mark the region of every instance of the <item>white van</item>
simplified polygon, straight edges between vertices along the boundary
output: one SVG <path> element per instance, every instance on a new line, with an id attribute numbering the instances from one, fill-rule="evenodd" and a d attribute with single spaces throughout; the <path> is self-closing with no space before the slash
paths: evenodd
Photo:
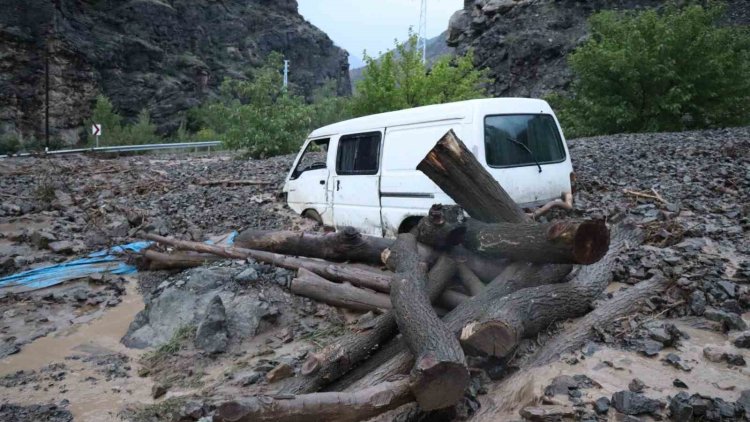
<path id="1" fill-rule="evenodd" d="M 388 237 L 409 231 L 434 203 L 451 204 L 455 203 L 428 178 L 415 168 L 446 132 L 452 129 L 515 201 L 525 207 L 533 207 L 547 203 L 571 192 L 572 166 L 567 146 L 558 122 L 550 106 L 543 100 L 519 98 L 473 100 L 428 106 L 367 116 L 337 123 L 313 131 L 305 142 L 292 167 L 283 189 L 287 196 L 287 203 L 293 210 L 334 228 L 353 226 L 365 234 Z"/>

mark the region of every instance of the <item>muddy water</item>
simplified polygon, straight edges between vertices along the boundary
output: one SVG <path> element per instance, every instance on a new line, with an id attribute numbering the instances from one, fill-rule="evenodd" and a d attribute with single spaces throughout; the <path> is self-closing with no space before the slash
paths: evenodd
<path id="1" fill-rule="evenodd" d="M 542 367 L 515 374 L 489 391 L 482 399 L 482 408 L 476 417 L 477 421 L 515 420 L 519 418 L 519 411 L 524 407 L 541 403 L 544 389 L 556 376 L 585 374 L 602 386 L 581 390 L 583 401 L 592 402 L 602 396 L 609 397 L 617 391 L 628 390 L 628 385 L 633 378 L 640 378 L 647 387 L 644 392 L 646 396 L 667 402 L 667 396 L 672 396 L 681 391 L 686 391 L 690 394 L 697 393 L 712 397 L 720 397 L 728 401 L 737 401 L 742 390 L 750 389 L 750 371 L 744 368 L 729 368 L 726 363 L 715 363 L 705 360 L 702 352 L 704 347 L 714 345 L 737 351 L 723 334 L 694 328 L 675 321 L 677 326 L 692 337 L 688 340 L 683 340 L 679 350 L 665 349 L 658 358 L 647 358 L 636 353 L 608 348 L 604 348 L 574 366 L 561 361 Z M 667 365 L 662 360 L 669 352 L 674 352 L 694 368 L 689 373 Z M 690 387 L 684 390 L 674 387 L 672 383 L 677 377 Z M 555 396 L 555 400 L 564 405 L 571 405 L 566 396 Z M 613 418 L 615 412 L 609 412 Z"/>
<path id="2" fill-rule="evenodd" d="M 10 374 L 20 370 L 37 370 L 52 363 L 62 362 L 67 366 L 63 392 L 57 388 L 42 389 L 34 390 L 28 387 L 21 391 L 16 388 L 0 388 L 0 401 L 19 404 L 30 404 L 56 402 L 65 399 L 70 401 L 69 409 L 73 414 L 76 421 L 118 421 L 117 414 L 125 403 L 139 402 L 148 403 L 152 401 L 150 397 L 151 381 L 137 376 L 137 361 L 143 352 L 126 348 L 120 341 L 137 312 L 144 308 L 143 301 L 136 288 L 136 280 L 130 279 L 126 287 L 127 293 L 120 304 L 104 313 L 98 319 L 82 324 L 75 325 L 64 331 L 52 336 L 41 338 L 23 348 L 22 352 L 0 360 L 0 375 Z M 122 353 L 130 357 L 130 369 L 128 378 L 117 378 L 107 381 L 104 376 L 96 371 L 96 363 L 79 360 L 65 360 L 66 356 L 86 354 L 80 351 L 98 351 L 105 354 Z M 94 384 L 89 377 L 93 377 L 97 380 Z"/>

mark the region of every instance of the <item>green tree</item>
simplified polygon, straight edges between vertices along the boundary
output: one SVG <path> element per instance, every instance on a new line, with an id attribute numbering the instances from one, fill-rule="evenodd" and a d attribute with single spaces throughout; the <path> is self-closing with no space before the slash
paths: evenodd
<path id="1" fill-rule="evenodd" d="M 264 157 L 295 152 L 306 136 L 313 118 L 313 109 L 306 103 L 304 98 L 294 94 L 294 87 L 283 88 L 281 71 L 283 60 L 280 54 L 272 53 L 262 67 L 251 72 L 249 80 L 225 80 L 221 87 L 221 99 L 203 106 L 201 112 L 205 127 L 211 129 L 228 148 L 245 150 L 251 157 Z"/>
<path id="2" fill-rule="evenodd" d="M 89 145 L 95 145 L 96 137 L 91 134 L 91 126 L 94 124 L 100 124 L 102 127 L 102 134 L 100 138 L 100 145 L 119 145 L 122 141 L 123 130 L 122 129 L 122 118 L 115 110 L 110 100 L 105 95 L 98 95 L 92 115 L 92 116 L 86 127 L 88 135 L 88 141 Z"/>
<path id="3" fill-rule="evenodd" d="M 123 134 L 123 139 L 126 144 L 147 144 L 160 142 L 161 138 L 156 132 L 156 126 L 151 122 L 150 115 L 147 109 L 144 109 L 139 113 L 137 121 L 133 124 L 126 127 Z"/>
<path id="4" fill-rule="evenodd" d="M 670 2 L 662 11 L 623 12 L 603 11 L 590 17 L 591 38 L 568 57 L 576 78 L 570 97 L 554 96 L 550 99 L 560 108 L 560 118 L 571 135 L 588 135 L 630 132 L 671 131 L 746 124 L 750 121 L 750 33 L 747 27 L 720 26 L 718 22 L 724 13 L 724 6 L 712 1 L 707 6 L 693 5 L 681 8 Z"/>
<path id="5" fill-rule="evenodd" d="M 396 43 L 396 48 L 375 59 L 365 54 L 366 67 L 363 71 L 362 80 L 358 82 L 352 104 L 353 114 L 358 115 L 365 115 L 426 105 L 486 97 L 486 85 L 491 82 L 486 71 L 476 69 L 473 63 L 473 51 L 461 57 L 441 57 L 429 69 L 422 61 L 422 53 L 417 47 L 417 36 L 412 33 L 406 43 Z"/>
<path id="6" fill-rule="evenodd" d="M 328 80 L 325 84 L 314 91 L 312 98 L 312 120 L 310 126 L 310 130 L 353 117 L 351 105 L 351 99 L 347 97 L 338 96 L 336 82 L 333 80 Z"/>

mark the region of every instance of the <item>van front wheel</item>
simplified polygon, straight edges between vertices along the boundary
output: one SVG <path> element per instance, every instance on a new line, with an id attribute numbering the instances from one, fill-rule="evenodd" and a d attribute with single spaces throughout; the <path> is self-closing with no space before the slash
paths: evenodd
<path id="1" fill-rule="evenodd" d="M 321 217 L 317 211 L 310 209 L 306 210 L 302 213 L 303 217 L 314 221 L 323 226 L 323 222 Z"/>

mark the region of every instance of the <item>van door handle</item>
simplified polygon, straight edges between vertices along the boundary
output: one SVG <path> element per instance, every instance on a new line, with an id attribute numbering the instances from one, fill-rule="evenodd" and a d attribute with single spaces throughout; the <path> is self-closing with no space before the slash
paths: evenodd
<path id="1" fill-rule="evenodd" d="M 336 185 L 336 190 L 339 191 L 340 189 L 340 180 L 337 180 Z"/>
<path id="2" fill-rule="evenodd" d="M 324 185 L 325 184 L 325 180 L 321 180 L 319 181 L 320 185 Z"/>

